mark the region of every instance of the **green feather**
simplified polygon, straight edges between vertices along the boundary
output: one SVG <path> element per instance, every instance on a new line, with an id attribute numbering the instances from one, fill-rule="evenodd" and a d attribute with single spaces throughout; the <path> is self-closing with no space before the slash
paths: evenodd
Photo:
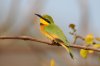
<path id="1" fill-rule="evenodd" d="M 52 35 L 52 34 L 57 36 L 58 38 L 59 39 L 64 42 L 64 43 L 69 44 L 69 42 L 65 40 L 67 39 L 63 32 L 58 26 L 53 23 L 54 24 L 51 24 L 45 27 L 44 30 L 45 31 Z"/>

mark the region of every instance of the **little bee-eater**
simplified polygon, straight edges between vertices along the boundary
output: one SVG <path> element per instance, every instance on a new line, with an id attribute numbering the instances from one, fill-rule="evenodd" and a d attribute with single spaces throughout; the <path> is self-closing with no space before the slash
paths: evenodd
<path id="1" fill-rule="evenodd" d="M 47 15 L 44 15 L 42 16 L 38 14 L 34 14 L 37 15 L 39 18 L 40 16 L 40 26 L 41 32 L 51 40 L 56 43 L 60 44 L 62 46 L 67 50 L 73 60 L 73 54 L 71 52 L 69 45 L 69 43 L 66 37 L 63 32 L 54 22 L 51 16 Z"/>

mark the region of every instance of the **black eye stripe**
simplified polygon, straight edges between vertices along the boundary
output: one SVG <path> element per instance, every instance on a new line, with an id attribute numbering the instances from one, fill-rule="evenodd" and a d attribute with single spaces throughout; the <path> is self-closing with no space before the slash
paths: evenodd
<path id="1" fill-rule="evenodd" d="M 49 20 L 44 18 L 40 15 L 38 14 L 34 14 L 36 15 L 44 20 L 49 23 L 51 22 Z"/>
<path id="2" fill-rule="evenodd" d="M 41 23 L 40 23 L 40 25 L 45 25 Z"/>

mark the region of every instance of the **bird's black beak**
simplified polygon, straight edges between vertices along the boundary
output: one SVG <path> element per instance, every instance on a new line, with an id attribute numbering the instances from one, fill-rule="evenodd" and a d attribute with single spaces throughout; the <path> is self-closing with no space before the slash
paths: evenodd
<path id="1" fill-rule="evenodd" d="M 41 18 L 47 22 L 49 23 L 51 22 L 47 19 L 46 19 L 40 15 L 38 14 L 34 14 L 37 16 Z"/>
<path id="2" fill-rule="evenodd" d="M 43 19 L 44 19 L 41 15 L 37 14 L 34 14 L 37 16 Z"/>

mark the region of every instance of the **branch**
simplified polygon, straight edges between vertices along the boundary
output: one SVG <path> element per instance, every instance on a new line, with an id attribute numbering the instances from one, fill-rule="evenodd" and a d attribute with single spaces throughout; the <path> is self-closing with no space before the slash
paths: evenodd
<path id="1" fill-rule="evenodd" d="M 33 38 L 34 37 L 24 36 L 0 36 L 0 39 L 13 39 L 24 40 L 33 41 L 42 43 L 49 44 L 50 46 L 51 43 L 37 39 Z"/>
<path id="2" fill-rule="evenodd" d="M 0 36 L 1 41 L 2 40 L 7 39 L 12 39 L 23 40 L 27 41 L 25 40 L 38 42 L 42 43 L 54 46 L 54 44 L 52 44 L 52 43 L 41 40 L 33 38 L 34 37 L 24 36 Z M 100 49 L 93 48 L 91 47 L 87 47 L 74 44 L 70 45 L 70 47 L 80 49 L 92 50 L 95 51 L 100 52 Z M 58 46 L 57 44 L 56 46 Z"/>

